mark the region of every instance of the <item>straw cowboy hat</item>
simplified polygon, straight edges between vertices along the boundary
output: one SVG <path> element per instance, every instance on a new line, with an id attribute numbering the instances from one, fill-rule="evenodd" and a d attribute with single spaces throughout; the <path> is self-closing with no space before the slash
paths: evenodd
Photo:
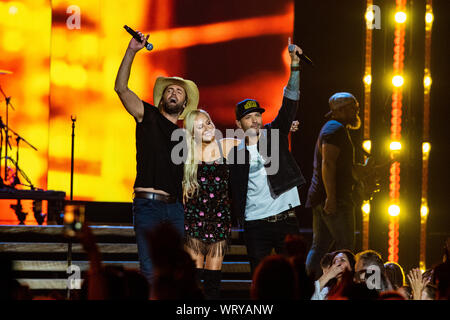
<path id="1" fill-rule="evenodd" d="M 180 120 L 183 120 L 187 113 L 193 110 L 197 109 L 198 104 L 199 100 L 199 91 L 196 85 L 193 81 L 184 79 L 179 77 L 158 77 L 156 80 L 153 92 L 153 99 L 155 106 L 158 106 L 162 97 L 164 91 L 167 86 L 172 85 L 178 85 L 184 88 L 187 96 L 187 104 L 183 112 L 179 117 Z"/>

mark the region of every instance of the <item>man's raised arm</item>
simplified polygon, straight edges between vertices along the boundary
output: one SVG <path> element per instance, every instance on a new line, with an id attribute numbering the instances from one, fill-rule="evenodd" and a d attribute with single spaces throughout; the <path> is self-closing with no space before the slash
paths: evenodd
<path id="1" fill-rule="evenodd" d="M 135 56 L 138 51 L 145 47 L 145 44 L 149 37 L 149 35 L 145 36 L 140 32 L 138 32 L 141 38 L 142 42 L 139 42 L 132 38 L 129 44 L 124 57 L 121 64 L 116 78 L 115 85 L 115 90 L 119 97 L 122 103 L 128 112 L 135 118 L 137 122 L 141 122 L 143 118 L 144 112 L 144 105 L 141 99 L 132 91 L 128 87 L 128 81 L 130 76 L 131 66 Z"/>
<path id="2" fill-rule="evenodd" d="M 301 55 L 303 52 L 301 48 L 295 45 L 292 45 L 292 50 L 289 51 L 290 56 L 291 60 L 291 71 L 289 80 L 287 85 L 285 89 L 284 96 L 292 100 L 298 101 L 300 93 L 299 94 L 300 70 L 300 58 L 296 55 L 297 51 Z"/>
<path id="3" fill-rule="evenodd" d="M 297 52 L 302 55 L 302 49 L 295 45 L 291 45 L 289 53 L 291 60 L 291 70 L 289 79 L 287 85 L 284 89 L 284 96 L 283 103 L 279 111 L 277 116 L 272 123 L 272 128 L 276 128 L 280 129 L 280 132 L 286 135 L 289 134 L 293 121 L 296 115 L 300 93 L 299 94 L 300 71 L 300 58 L 296 55 L 296 51 Z"/>

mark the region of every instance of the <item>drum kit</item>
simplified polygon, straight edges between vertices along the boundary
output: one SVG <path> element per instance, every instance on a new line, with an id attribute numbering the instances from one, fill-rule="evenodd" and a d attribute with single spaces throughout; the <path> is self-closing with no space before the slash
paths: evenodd
<path id="1" fill-rule="evenodd" d="M 23 170 L 19 166 L 19 145 L 21 140 L 33 149 L 37 151 L 37 149 L 24 138 L 9 126 L 9 108 L 15 109 L 11 101 L 11 97 L 7 97 L 0 84 L 0 93 L 3 97 L 6 105 L 6 123 L 3 122 L 0 116 L 0 157 L 1 155 L 0 163 L 4 158 L 4 177 L 0 174 L 0 188 L 14 188 L 18 185 L 29 187 L 31 190 L 35 190 L 35 188 Z M 14 137 L 11 135 L 11 133 L 15 136 L 16 144 L 16 159 L 8 156 L 8 147 L 10 151 L 11 149 L 10 139 Z M 13 74 L 13 72 L 0 69 L 0 77 Z M 19 173 L 26 180 L 28 184 L 22 184 L 19 178 Z M 5 148 L 4 157 L 2 151 L 3 147 L 3 143 Z M 8 166 L 12 163 L 13 167 Z M 5 136 L 5 142 L 3 142 Z"/>

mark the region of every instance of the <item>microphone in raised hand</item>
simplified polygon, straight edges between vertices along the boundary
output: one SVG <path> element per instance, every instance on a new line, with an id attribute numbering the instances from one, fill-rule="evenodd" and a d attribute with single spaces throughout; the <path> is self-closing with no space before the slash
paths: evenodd
<path id="1" fill-rule="evenodd" d="M 124 27 L 127 32 L 131 35 L 132 35 L 135 40 L 149 51 L 150 51 L 153 49 L 153 45 L 147 41 L 149 37 L 149 35 L 145 36 L 142 33 L 138 32 L 135 31 L 126 25 Z M 138 48 L 136 49 L 141 49 L 142 47 Z"/>
<path id="2" fill-rule="evenodd" d="M 303 51 L 300 54 L 297 50 L 295 53 L 301 60 L 314 67 L 314 63 L 313 62 L 309 57 L 305 55 Z M 290 43 L 290 37 L 289 40 L 288 51 L 291 52 L 295 50 L 295 45 Z"/>

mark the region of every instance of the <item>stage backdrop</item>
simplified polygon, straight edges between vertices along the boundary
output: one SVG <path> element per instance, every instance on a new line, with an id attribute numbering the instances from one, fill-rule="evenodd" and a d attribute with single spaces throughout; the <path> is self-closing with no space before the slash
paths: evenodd
<path id="1" fill-rule="evenodd" d="M 272 121 L 281 103 L 282 92 L 289 75 L 289 57 L 286 51 L 288 39 L 293 33 L 294 5 L 292 0 L 270 1 L 247 0 L 212 1 L 202 0 L 114 0 L 65 1 L 25 0 L 20 2 L 0 1 L 0 69 L 10 70 L 14 74 L 0 76 L 0 84 L 7 95 L 12 97 L 13 109 L 9 110 L 9 126 L 39 150 L 34 150 L 23 141 L 20 142 L 19 165 L 34 186 L 47 190 L 60 190 L 70 194 L 70 175 L 72 115 L 76 116 L 75 129 L 75 156 L 74 199 L 98 201 L 131 201 L 132 189 L 136 172 L 135 153 L 135 121 L 124 109 L 114 91 L 115 77 L 130 38 L 122 27 L 126 24 L 149 35 L 155 49 L 151 52 L 142 51 L 136 56 L 128 86 L 143 99 L 151 103 L 154 82 L 157 76 L 179 76 L 194 80 L 200 88 L 200 107 L 207 110 L 219 129 L 234 128 L 234 105 L 246 97 L 256 98 L 267 111 L 264 115 L 264 121 Z M 16 224 L 17 220 L 9 205 L 16 202 L 2 200 L 0 204 L 0 224 Z M 11 148 L 7 154 L 16 160 L 16 139 L 12 133 Z M 3 98 L 0 113 L 5 123 L 6 112 Z M 33 217 L 29 215 L 25 224 L 35 224 Z M 24 210 L 30 212 L 30 203 L 24 201 Z M 26 179 L 20 174 L 21 183 L 27 184 Z M 1 175 L 4 179 L 3 159 Z"/>

